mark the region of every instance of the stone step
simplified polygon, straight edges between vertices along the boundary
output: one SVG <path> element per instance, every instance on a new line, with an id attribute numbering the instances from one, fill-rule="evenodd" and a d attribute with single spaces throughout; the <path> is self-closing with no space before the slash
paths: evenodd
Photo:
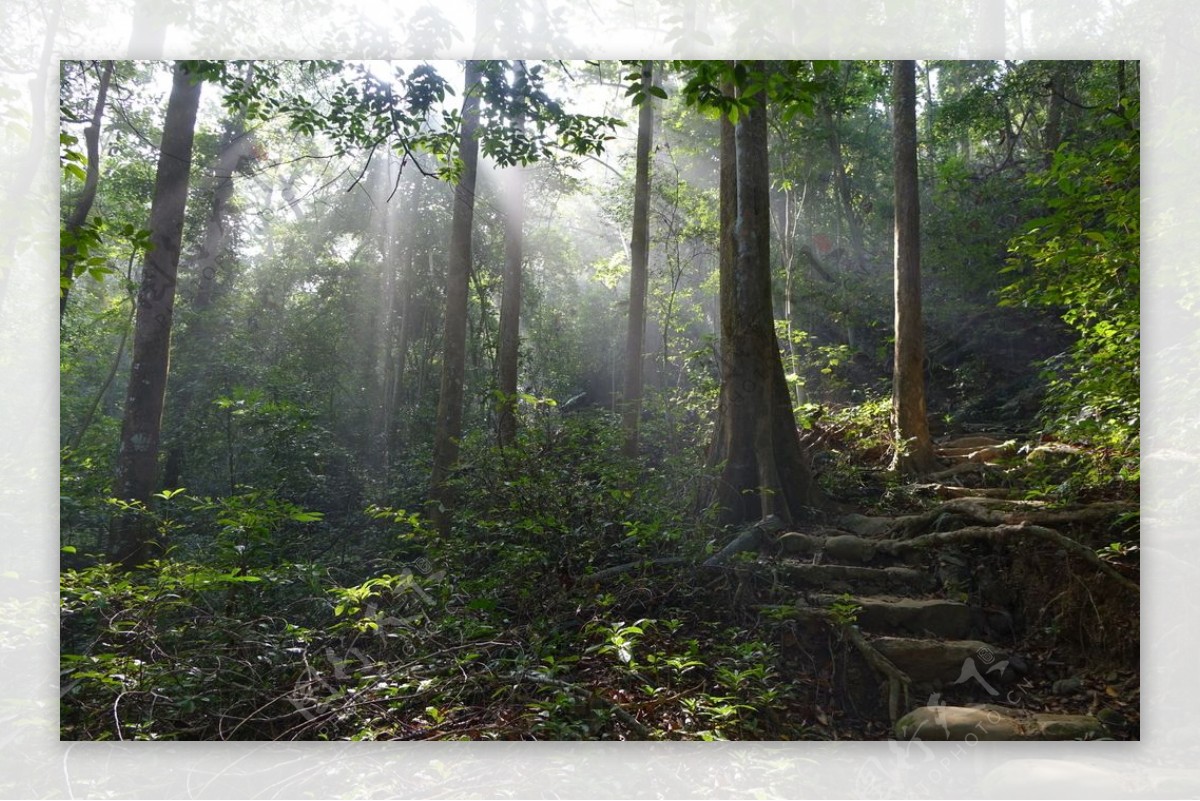
<path id="1" fill-rule="evenodd" d="M 942 640 L 896 637 L 874 637 L 869 643 L 918 684 L 937 684 L 941 689 L 962 683 L 990 694 L 1000 693 L 999 686 L 1012 680 L 1027 670 L 1022 657 L 981 641 L 965 639 Z"/>
<path id="2" fill-rule="evenodd" d="M 906 560 L 913 564 L 920 560 L 920 555 L 909 550 L 897 557 L 894 543 L 856 534 L 838 533 L 836 529 L 826 529 L 815 532 L 790 532 L 782 534 L 776 542 L 781 556 L 796 558 L 814 557 L 828 563 L 844 563 L 864 566 L 873 563 L 893 563 Z"/>
<path id="3" fill-rule="evenodd" d="M 894 593 L 910 593 L 921 594 L 930 592 L 936 588 L 937 580 L 930 572 L 895 566 L 880 568 L 835 564 L 815 564 L 781 560 L 776 567 L 783 579 L 793 586 L 805 589 L 821 589 L 831 592 Z"/>
<path id="4" fill-rule="evenodd" d="M 972 627 L 972 610 L 966 604 L 942 599 L 905 598 L 892 596 L 852 596 L 849 600 L 861 607 L 855 621 L 862 630 L 877 633 L 902 633 L 955 639 L 968 637 Z M 819 594 L 810 597 L 811 602 L 824 606 L 845 602 L 844 598 L 835 595 Z"/>
<path id="5" fill-rule="evenodd" d="M 1039 712 L 993 705 L 976 705 L 967 707 L 945 706 L 925 706 L 917 708 L 900 718 L 894 726 L 894 735 L 901 740 L 973 741 L 977 740 L 996 741 L 1029 741 L 1074 740 L 1108 738 L 1109 733 L 1098 719 L 1089 715 L 1075 715 Z"/>

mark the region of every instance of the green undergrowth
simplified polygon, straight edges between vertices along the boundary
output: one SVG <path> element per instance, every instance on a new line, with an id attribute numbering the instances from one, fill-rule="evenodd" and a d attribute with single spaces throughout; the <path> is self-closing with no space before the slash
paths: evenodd
<path id="1" fill-rule="evenodd" d="M 61 573 L 62 737 L 69 740 L 158 739 L 763 739 L 827 738 L 813 703 L 819 680 L 795 668 L 780 647 L 780 623 L 760 620 L 737 602 L 738 577 L 717 571 L 699 584 L 694 568 L 654 567 L 649 561 L 666 557 L 700 560 L 723 534 L 692 513 L 698 453 L 650 462 L 623 458 L 616 421 L 604 415 L 584 416 L 524 432 L 515 447 L 502 449 L 472 440 L 464 443 L 452 531 L 439 536 L 419 511 L 374 504 L 338 525 L 273 493 L 247 488 L 228 498 L 196 498 L 181 490 L 165 492 L 150 515 L 168 548 L 167 556 L 128 573 L 104 563 L 86 566 L 69 545 L 63 559 L 81 566 Z M 590 574 L 630 562 L 637 567 L 597 583 Z"/>

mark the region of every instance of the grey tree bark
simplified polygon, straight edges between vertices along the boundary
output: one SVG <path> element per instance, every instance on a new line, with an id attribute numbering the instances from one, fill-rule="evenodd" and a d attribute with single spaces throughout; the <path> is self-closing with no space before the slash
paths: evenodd
<path id="1" fill-rule="evenodd" d="M 149 221 L 152 249 L 146 254 L 137 302 L 131 369 L 123 417 L 114 494 L 120 500 L 150 505 L 156 484 L 159 443 L 168 374 L 172 320 L 195 127 L 201 88 L 181 63 L 176 63 L 164 124 Z M 161 553 L 164 543 L 155 539 L 156 532 L 144 514 L 128 513 L 117 515 L 110 529 L 108 556 L 130 569 Z"/>
<path id="2" fill-rule="evenodd" d="M 459 155 L 463 165 L 455 191 L 446 280 L 446 301 L 440 390 L 436 424 L 431 483 L 431 519 L 439 532 L 448 533 L 455 502 L 449 480 L 458 457 L 462 431 L 469 283 L 472 259 L 472 235 L 478 153 L 478 130 L 480 115 L 479 89 L 482 77 L 482 64 L 469 60 L 466 64 Z"/>
<path id="3" fill-rule="evenodd" d="M 774 516 L 786 523 L 804 519 L 827 503 L 811 475 L 808 456 L 800 442 L 775 331 L 771 287 L 769 215 L 769 179 L 765 98 L 760 93 L 734 126 L 725 115 L 722 121 L 720 185 L 721 252 L 720 259 L 721 387 L 718 424 L 708 461 L 710 467 L 722 470 L 716 484 L 702 501 L 719 505 L 718 519 L 724 523 L 740 523 Z M 753 61 L 749 70 L 762 72 L 764 65 Z"/>
<path id="4" fill-rule="evenodd" d="M 624 452 L 632 457 L 637 454 L 644 384 L 643 367 L 648 281 L 650 172 L 650 152 L 652 144 L 653 120 L 652 96 L 648 91 L 653 79 L 653 62 L 648 60 L 642 63 L 641 82 L 646 95 L 640 107 L 635 163 L 635 179 L 631 245 L 630 293 L 622 415 L 625 437 Z"/>

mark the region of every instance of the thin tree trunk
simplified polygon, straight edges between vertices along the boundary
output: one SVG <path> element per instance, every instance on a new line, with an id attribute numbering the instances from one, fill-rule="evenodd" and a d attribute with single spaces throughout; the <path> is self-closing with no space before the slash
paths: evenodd
<path id="1" fill-rule="evenodd" d="M 916 143 L 915 86 L 915 61 L 896 61 L 893 65 L 892 87 L 894 120 L 895 258 L 895 345 L 892 418 L 896 448 L 893 468 L 907 474 L 930 472 L 938 467 L 929 431 L 925 405 L 924 362 L 921 304 L 920 246 L 920 219 Z"/>
<path id="2" fill-rule="evenodd" d="M 89 429 L 102 402 L 118 372 L 134 322 L 134 317 L 137 307 L 136 298 L 131 296 L 129 300 L 130 304 L 129 314 L 121 334 L 117 352 L 110 370 L 101 387 L 94 397 L 93 401 L 80 424 L 78 429 L 70 444 L 71 450 L 78 450 L 86 433 Z M 127 272 L 127 280 L 131 279 L 133 263 L 136 257 L 136 253 L 130 255 Z"/>
<path id="3" fill-rule="evenodd" d="M 462 430 L 469 285 L 472 256 L 472 234 L 478 152 L 477 132 L 480 115 L 479 89 L 482 76 L 481 62 L 469 60 L 466 64 L 459 154 L 463 165 L 455 193 L 446 281 L 446 297 L 441 378 L 435 435 L 431 484 L 431 517 L 437 529 L 444 534 L 449 532 L 451 515 L 455 504 L 452 490 L 448 482 L 458 457 Z"/>
<path id="4" fill-rule="evenodd" d="M 631 245 L 630 293 L 625 378 L 622 415 L 625 438 L 624 451 L 628 456 L 635 456 L 638 450 L 643 390 L 643 358 L 645 334 L 646 301 L 648 284 L 650 165 L 653 125 L 653 96 L 649 91 L 653 78 L 653 62 L 648 60 L 642 64 L 641 80 L 645 97 L 640 107 L 636 154 L 634 200 Z"/>
<path id="5" fill-rule="evenodd" d="M 201 88 L 180 62 L 176 64 L 166 113 L 149 222 L 152 247 L 145 257 L 136 313 L 131 370 L 123 418 L 114 494 L 120 500 L 150 505 L 157 478 L 157 461 L 169 362 L 172 318 L 195 126 Z M 144 515 L 125 513 L 116 518 L 110 531 L 108 556 L 130 569 L 161 553 L 164 543 L 154 540 L 155 531 Z"/>
<path id="6" fill-rule="evenodd" d="M 114 68 L 114 61 L 105 61 L 98 88 L 96 102 L 90 124 L 84 131 L 87 160 L 84 187 L 65 226 L 66 239 L 72 240 L 84 226 L 96 196 L 99 176 L 99 138 L 107 94 Z M 77 249 L 72 243 L 63 248 L 61 271 L 62 285 L 60 293 L 60 322 L 67 306 L 70 289 L 75 277 L 75 268 L 77 260 Z"/>
<path id="7" fill-rule="evenodd" d="M 846 223 L 855 262 L 860 264 L 864 257 L 865 246 L 861 224 L 854 206 L 852 192 L 845 164 L 838 128 L 839 120 L 826 101 L 822 101 L 821 107 L 828 133 L 827 142 L 832 161 L 834 182 L 841 203 L 843 216 Z"/>
<path id="8" fill-rule="evenodd" d="M 373 380 L 376 391 L 373 407 L 372 434 L 368 448 L 367 463 L 374 466 L 378 480 L 385 482 L 390 462 L 389 444 L 392 413 L 395 363 L 394 344 L 394 328 L 397 261 L 395 251 L 395 217 L 398 212 L 387 201 L 395 184 L 394 159 L 387 153 L 383 168 L 380 172 L 376 194 L 380 216 L 378 233 L 381 260 L 379 302 L 377 313 L 375 338 L 377 346 Z"/>
<path id="9" fill-rule="evenodd" d="M 517 166 L 506 171 L 506 183 L 505 261 L 499 324 L 498 360 L 498 412 L 497 431 L 499 444 L 503 447 L 511 446 L 515 440 L 517 425 L 516 409 L 519 366 L 520 320 L 522 293 L 524 174 L 521 167 Z M 525 82 L 525 67 L 523 61 L 516 61 L 514 82 L 519 92 Z M 524 113 L 518 112 L 511 122 L 516 129 L 524 129 Z"/>
<path id="10" fill-rule="evenodd" d="M 1047 103 L 1046 122 L 1042 131 L 1043 147 L 1043 163 L 1046 168 L 1050 168 L 1055 153 L 1064 140 L 1068 99 L 1071 98 L 1072 81 L 1068 62 L 1059 61 L 1052 64 L 1049 82 L 1049 97 Z"/>

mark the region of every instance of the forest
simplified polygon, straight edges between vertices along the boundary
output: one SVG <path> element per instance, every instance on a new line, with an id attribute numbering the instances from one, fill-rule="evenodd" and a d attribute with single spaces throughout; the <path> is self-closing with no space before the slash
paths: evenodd
<path id="1" fill-rule="evenodd" d="M 60 738 L 80 740 L 1139 740 L 1139 454 L 1139 63 L 1135 61 L 72 61 L 60 67 Z"/>

